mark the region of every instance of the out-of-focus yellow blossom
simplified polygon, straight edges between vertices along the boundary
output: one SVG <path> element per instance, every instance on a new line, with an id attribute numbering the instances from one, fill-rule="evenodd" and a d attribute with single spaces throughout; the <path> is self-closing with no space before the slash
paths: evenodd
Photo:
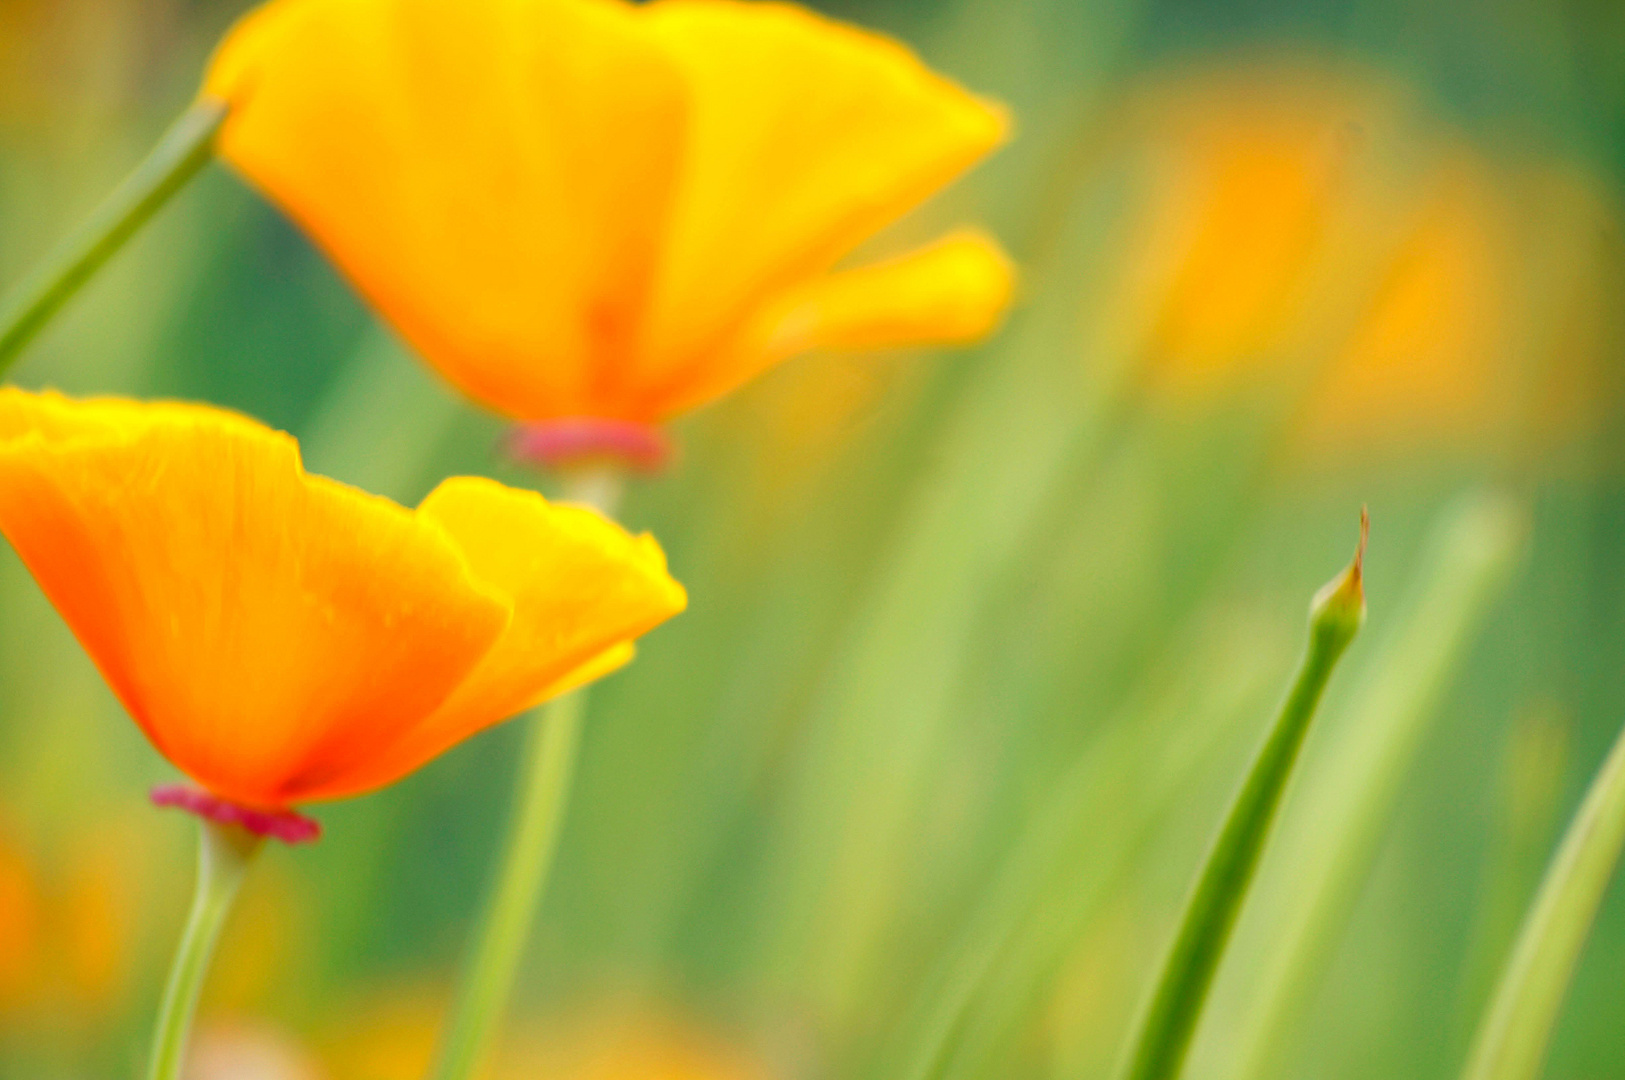
<path id="1" fill-rule="evenodd" d="M 152 876 L 151 850 L 129 834 L 127 814 L 90 817 L 48 845 L 29 843 L 17 832 L 0 831 L 0 1027 L 79 1030 L 106 1026 L 125 1004 L 138 960 L 138 940 L 147 879 Z"/>
<path id="2" fill-rule="evenodd" d="M 1174 223 L 1185 230 L 1179 239 L 1186 247 L 1175 262 L 1155 317 L 1152 348 L 1157 362 L 1180 377 L 1199 378 L 1260 359 L 1285 335 L 1306 304 L 1310 268 L 1324 248 L 1341 165 L 1328 132 L 1296 116 L 1267 120 L 1250 113 L 1242 117 L 1206 118 L 1190 134 L 1188 170 L 1170 179 L 1182 189 L 1170 193 Z"/>
<path id="3" fill-rule="evenodd" d="M 1374 431 L 1396 441 L 1482 434 L 1483 425 L 1505 426 L 1518 409 L 1507 359 L 1514 325 L 1510 306 L 1514 303 L 1508 211 L 1479 162 L 1470 159 L 1441 161 L 1423 181 L 1396 243 L 1368 283 L 1346 339 L 1336 348 L 1306 401 L 1299 426 L 1304 436 L 1322 441 L 1357 441 L 1360 430 Z"/>
<path id="4" fill-rule="evenodd" d="M 1541 276 L 1534 238 L 1594 236 L 1613 216 L 1600 199 L 1531 197 L 1526 188 L 1552 169 L 1542 162 L 1495 163 L 1435 122 L 1377 77 L 1257 57 L 1152 84 L 1125 108 L 1121 150 L 1142 164 L 1144 201 L 1128 242 L 1120 288 L 1104 309 L 1110 331 L 1165 400 L 1202 401 L 1247 385 L 1283 387 L 1299 403 L 1293 425 L 1299 450 L 1466 440 L 1481 443 L 1489 430 L 1541 439 L 1574 427 L 1582 395 L 1564 391 L 1604 354 L 1599 340 L 1576 349 L 1562 338 L 1576 320 L 1595 324 L 1602 309 L 1579 310 L 1574 297 L 1596 294 L 1595 283 L 1568 281 L 1561 298 Z M 1602 264 L 1569 253 L 1550 263 L 1597 276 Z M 1567 402 L 1537 419 L 1536 405 Z"/>
<path id="5" fill-rule="evenodd" d="M 818 347 L 853 348 L 972 340 L 990 331 L 1011 296 L 1011 266 L 990 238 L 966 230 L 886 263 L 835 270 L 840 259 L 986 155 L 1006 134 L 1003 113 L 929 71 L 902 45 L 787 4 L 716 0 L 534 0 L 524 3 L 483 0 L 273 0 L 241 22 L 218 51 L 203 90 L 231 105 L 218 145 L 223 158 L 301 224 L 423 356 L 472 397 L 515 419 L 590 418 L 654 422 L 714 399 L 790 355 Z"/>
<path id="6" fill-rule="evenodd" d="M 132 864 L 126 830 L 111 828 L 80 836 L 65 871 L 59 903 L 55 906 L 59 943 L 56 954 L 75 997 L 99 1012 L 121 997 L 130 963 L 135 931 L 135 875 L 143 869 Z"/>
<path id="7" fill-rule="evenodd" d="M 9 1011 L 28 997 L 39 956 L 42 918 L 42 906 L 39 885 L 32 862 L 15 838 L 0 829 L 0 1011 Z"/>
<path id="8" fill-rule="evenodd" d="M 437 1036 L 444 1019 L 448 991 L 431 981 L 402 981 L 336 1010 L 337 1019 L 321 1042 L 323 1060 L 330 1075 L 354 1080 L 416 1080 L 426 1074 L 432 1064 Z"/>

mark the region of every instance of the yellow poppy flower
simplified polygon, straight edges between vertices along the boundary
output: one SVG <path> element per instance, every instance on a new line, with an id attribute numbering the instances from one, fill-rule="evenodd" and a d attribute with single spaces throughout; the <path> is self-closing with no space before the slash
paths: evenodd
<path id="1" fill-rule="evenodd" d="M 682 609 L 686 600 L 652 538 L 631 536 L 590 510 L 547 503 L 538 495 L 469 476 L 446 480 L 413 511 L 303 470 L 295 440 L 245 418 L 201 406 L 106 399 L 86 401 L 0 389 L 0 527 L 154 747 L 221 801 L 254 811 L 352 795 L 392 782 L 473 733 L 627 661 L 635 637 Z"/>
<path id="2" fill-rule="evenodd" d="M 845 348 L 968 341 L 989 332 L 1011 296 L 1011 267 L 990 238 L 967 231 L 886 264 L 837 271 L 834 264 L 993 149 L 1006 133 L 1003 113 L 932 73 L 899 44 L 788 5 L 724 0 L 506 0 L 273 0 L 240 22 L 216 54 L 203 91 L 230 104 L 218 152 L 307 230 L 416 350 L 470 396 L 515 419 L 591 418 L 654 422 L 719 397 L 792 353 L 825 346 Z"/>

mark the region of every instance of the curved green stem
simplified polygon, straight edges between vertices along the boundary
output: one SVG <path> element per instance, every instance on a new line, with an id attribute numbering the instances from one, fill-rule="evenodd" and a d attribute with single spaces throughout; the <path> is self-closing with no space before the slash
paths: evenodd
<path id="1" fill-rule="evenodd" d="M 0 312 L 0 374 L 6 370 L 51 318 L 147 220 L 213 158 L 213 139 L 227 115 L 227 104 L 219 99 L 205 97 L 193 104 L 170 128 L 147 158 L 124 180 L 88 220 L 47 256 L 43 264 L 6 297 Z"/>
<path id="2" fill-rule="evenodd" d="M 553 700 L 529 717 L 517 791 L 498 870 L 475 930 L 456 999 L 431 1075 L 437 1080 L 465 1080 L 476 1073 L 499 1031 L 510 1000 L 520 961 L 548 880 L 573 777 L 587 693 L 585 687 Z M 607 512 L 617 498 L 619 477 L 613 473 L 593 471 L 572 476 L 565 500 L 587 504 Z"/>
<path id="3" fill-rule="evenodd" d="M 236 826 L 227 826 L 200 819 L 200 843 L 198 877 L 192 907 L 173 962 L 159 1010 L 147 1080 L 178 1080 L 182 1072 L 187 1042 L 199 995 L 218 936 L 253 857 L 263 840 Z"/>
<path id="4" fill-rule="evenodd" d="M 1367 877 L 1419 749 L 1441 713 L 1440 703 L 1498 596 L 1511 581 L 1525 529 L 1523 508 L 1500 493 L 1479 492 L 1463 496 L 1438 517 L 1406 600 L 1385 620 L 1391 629 L 1365 665 L 1363 679 L 1349 695 L 1334 740 L 1323 747 L 1315 768 L 1302 773 L 1293 816 L 1275 840 L 1280 865 L 1291 871 L 1260 900 L 1269 906 L 1254 913 L 1268 940 L 1249 949 L 1255 979 L 1243 1010 L 1223 1031 L 1231 1067 L 1217 1080 L 1247 1080 L 1291 1074 L 1285 1055 L 1296 1046 L 1304 1017 Z"/>
<path id="5" fill-rule="evenodd" d="M 1362 624 L 1365 610 L 1362 581 L 1365 521 L 1362 513 L 1362 541 L 1351 566 L 1317 595 L 1311 610 L 1309 646 L 1289 694 L 1230 809 L 1185 908 L 1178 934 L 1162 969 L 1155 991 L 1138 1023 L 1121 1076 L 1125 1080 L 1171 1080 L 1179 1075 L 1208 991 L 1265 844 L 1273 818 L 1314 713 L 1334 667 Z"/>
<path id="6" fill-rule="evenodd" d="M 1562 1002 L 1625 841 L 1625 734 L 1622 730 L 1583 800 L 1548 870 L 1476 1036 L 1463 1077 L 1467 1080 L 1532 1080 L 1538 1075 Z"/>

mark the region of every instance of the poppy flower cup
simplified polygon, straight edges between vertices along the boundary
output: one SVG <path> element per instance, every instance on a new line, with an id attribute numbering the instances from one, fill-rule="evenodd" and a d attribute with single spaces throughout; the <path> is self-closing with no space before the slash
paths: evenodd
<path id="1" fill-rule="evenodd" d="M 304 471 L 294 439 L 244 417 L 198 405 L 68 397 L 0 389 L 0 528 L 151 743 L 203 791 L 160 790 L 159 800 L 287 839 L 309 839 L 315 831 L 291 806 L 363 793 L 395 781 L 470 735 L 626 663 L 636 637 L 683 609 L 686 601 L 653 538 L 631 535 L 596 513 L 475 477 L 447 479 L 414 510 Z"/>
<path id="2" fill-rule="evenodd" d="M 842 258 L 988 154 L 1006 135 L 1004 112 L 931 72 L 901 44 L 788 5 L 717 0 L 546 0 L 501 4 L 406 0 L 274 0 L 243 19 L 216 52 L 203 92 L 228 104 L 216 151 L 307 231 L 401 335 L 452 383 L 496 412 L 546 429 L 515 442 L 546 458 L 597 442 L 635 466 L 658 460 L 659 438 L 649 426 L 719 397 L 789 356 L 818 347 L 854 348 L 972 341 L 992 330 L 1011 297 L 1012 268 L 991 238 L 965 229 L 888 262 L 836 269 Z"/>

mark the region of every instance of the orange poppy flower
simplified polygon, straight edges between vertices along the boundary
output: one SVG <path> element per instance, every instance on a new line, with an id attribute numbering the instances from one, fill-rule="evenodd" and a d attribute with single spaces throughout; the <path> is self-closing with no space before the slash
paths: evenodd
<path id="1" fill-rule="evenodd" d="M 0 528 L 155 747 L 211 794 L 165 799 L 233 820 L 301 802 L 350 796 L 387 784 L 476 732 L 627 661 L 635 637 L 684 608 L 685 592 L 667 574 L 662 553 L 651 537 L 634 537 L 588 509 L 549 504 L 538 495 L 470 476 L 446 480 L 413 511 L 303 470 L 295 440 L 243 417 L 202 406 L 103 399 L 82 402 L 9 388 L 0 390 Z"/>
<path id="2" fill-rule="evenodd" d="M 968 341 L 988 332 L 1010 299 L 1010 265 L 990 238 L 964 230 L 890 262 L 837 271 L 834 264 L 996 147 L 1006 131 L 1002 112 L 932 73 L 901 45 L 788 5 L 717 0 L 537 0 L 521 3 L 427 0 L 273 0 L 240 22 L 215 56 L 203 91 L 229 103 L 218 152 L 313 236 L 362 292 L 426 359 L 470 396 L 515 419 L 593 418 L 649 424 L 719 397 L 787 356 L 817 347 L 847 348 Z"/>

